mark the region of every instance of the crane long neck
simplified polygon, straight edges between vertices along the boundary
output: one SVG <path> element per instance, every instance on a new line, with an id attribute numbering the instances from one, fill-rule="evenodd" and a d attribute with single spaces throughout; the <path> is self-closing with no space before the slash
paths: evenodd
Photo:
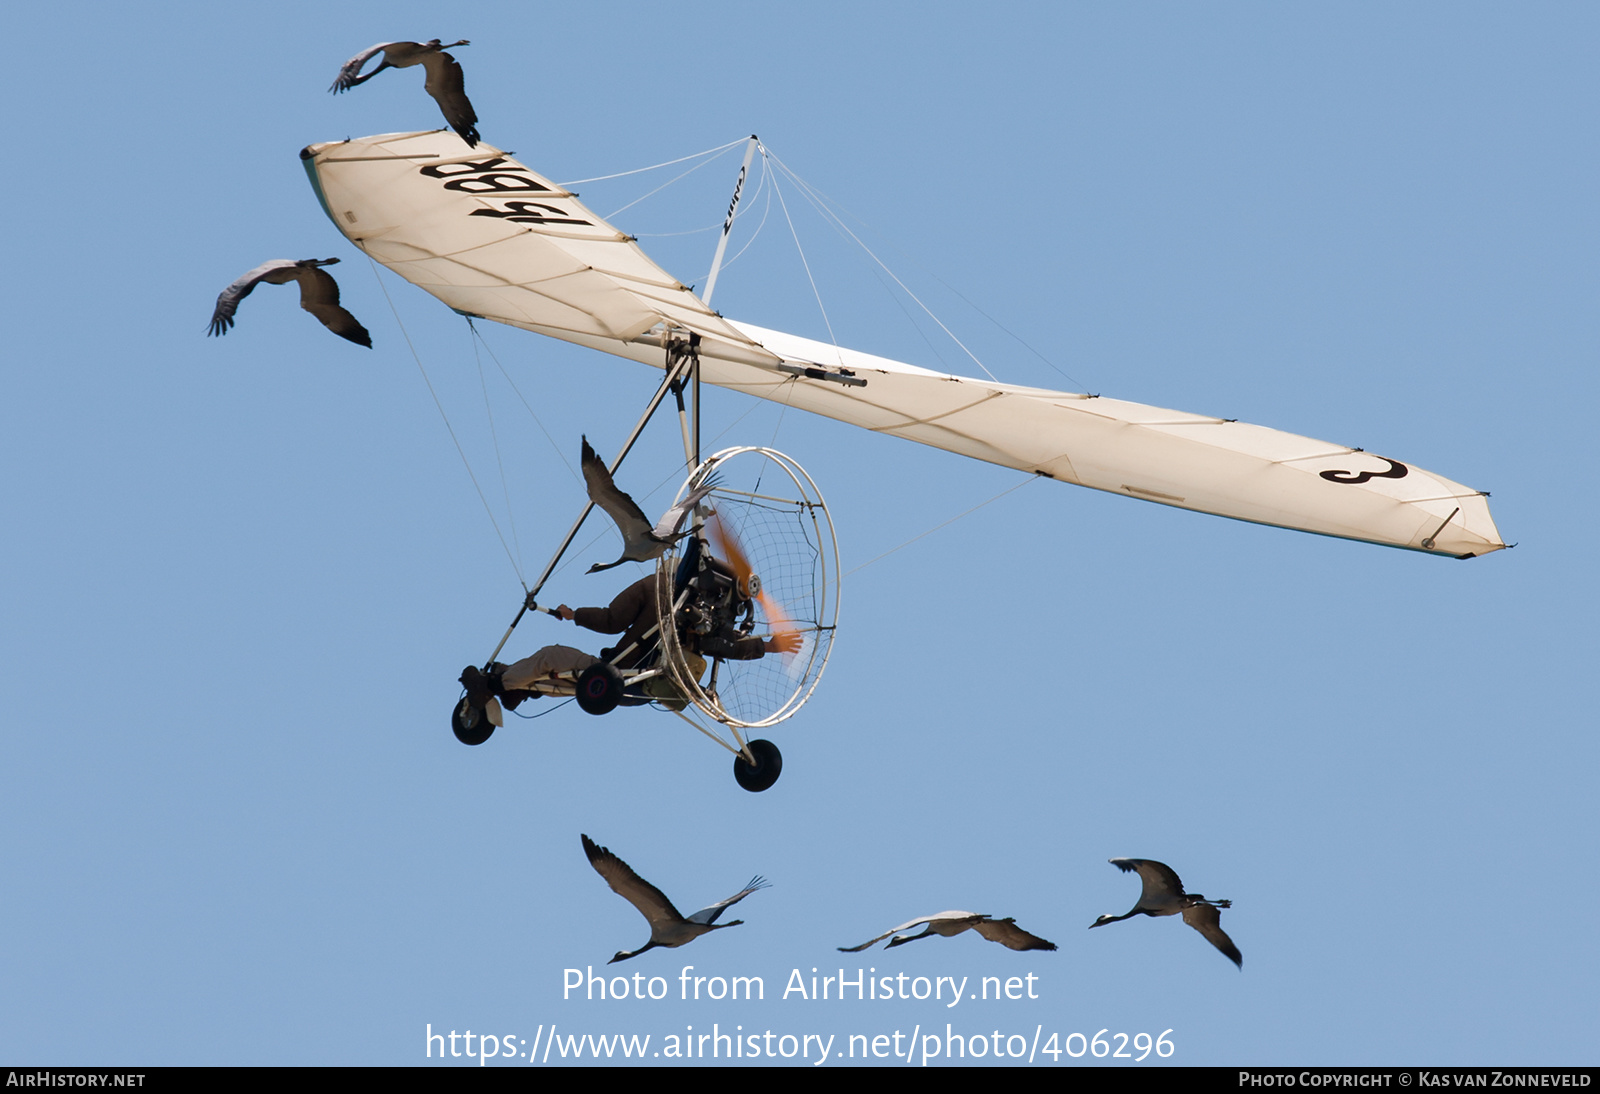
<path id="1" fill-rule="evenodd" d="M 655 947 L 659 944 L 652 940 L 636 951 L 619 951 L 608 963 L 614 963 L 638 956 L 643 953 Z"/>
<path id="2" fill-rule="evenodd" d="M 1128 913 L 1118 916 L 1104 915 L 1094 923 L 1090 925 L 1092 928 L 1128 919 L 1136 915 L 1141 914 L 1141 909 L 1136 908 Z"/>

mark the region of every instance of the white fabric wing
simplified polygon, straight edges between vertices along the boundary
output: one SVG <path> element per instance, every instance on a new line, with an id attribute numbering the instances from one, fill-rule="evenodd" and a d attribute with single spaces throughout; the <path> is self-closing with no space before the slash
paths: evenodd
<path id="1" fill-rule="evenodd" d="M 313 145 L 301 154 L 325 212 L 364 252 L 460 312 L 516 326 L 662 368 L 668 332 L 699 334 L 703 380 L 871 429 L 1012 468 L 1135 498 L 1242 520 L 1457 557 L 1478 555 L 1504 547 L 1481 492 L 1392 459 L 1267 428 L 1110 399 L 956 376 L 724 319 L 648 258 L 638 246 L 552 182 L 484 143 L 467 157 L 452 134 L 440 131 Z"/>

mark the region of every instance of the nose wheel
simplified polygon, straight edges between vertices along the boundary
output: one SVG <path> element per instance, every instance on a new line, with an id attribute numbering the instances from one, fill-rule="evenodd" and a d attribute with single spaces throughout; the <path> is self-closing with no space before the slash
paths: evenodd
<path id="1" fill-rule="evenodd" d="M 463 696 L 454 709 L 451 720 L 452 729 L 457 739 L 463 744 L 475 746 L 486 742 L 494 731 L 495 725 L 490 720 L 485 708 L 472 705 L 469 697 Z"/>

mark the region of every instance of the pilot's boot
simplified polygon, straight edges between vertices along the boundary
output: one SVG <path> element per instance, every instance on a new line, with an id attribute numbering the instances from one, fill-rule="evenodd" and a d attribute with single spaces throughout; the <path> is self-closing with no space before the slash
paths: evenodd
<path id="1" fill-rule="evenodd" d="M 499 686 L 498 674 L 488 675 L 483 673 L 474 665 L 469 665 L 463 671 L 458 681 L 465 687 L 470 707 L 482 709 L 486 707 L 490 699 L 494 698 Z"/>
<path id="2" fill-rule="evenodd" d="M 537 697 L 537 693 L 520 690 L 506 690 L 503 685 L 502 678 L 507 666 L 498 662 L 493 662 L 488 673 L 484 673 L 475 666 L 467 666 L 459 680 L 467 690 L 468 699 L 472 706 L 482 708 L 486 706 L 490 698 L 498 698 L 505 709 L 515 710 L 520 703 L 529 698 Z"/>
<path id="3" fill-rule="evenodd" d="M 491 672 L 486 678 L 491 682 L 493 694 L 500 700 L 503 707 L 508 710 L 515 710 L 520 703 L 530 698 L 538 698 L 540 693 L 531 691 L 508 689 L 504 687 L 503 676 L 509 666 L 495 661 L 491 666 Z"/>

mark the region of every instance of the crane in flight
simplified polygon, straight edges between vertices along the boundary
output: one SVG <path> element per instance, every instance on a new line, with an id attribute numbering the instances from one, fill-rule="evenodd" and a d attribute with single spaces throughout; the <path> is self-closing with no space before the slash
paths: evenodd
<path id="1" fill-rule="evenodd" d="M 1209 900 L 1202 895 L 1186 893 L 1178 874 L 1167 865 L 1154 860 L 1114 858 L 1108 861 L 1124 872 L 1137 872 L 1141 878 L 1143 887 L 1138 901 L 1133 909 L 1121 916 L 1102 915 L 1090 925 L 1090 929 L 1143 914 L 1154 917 L 1181 914 L 1185 923 L 1197 930 L 1220 951 L 1242 969 L 1242 954 L 1220 926 L 1220 909 L 1231 907 L 1231 900 Z"/>
<path id="2" fill-rule="evenodd" d="M 952 937 L 968 930 L 975 930 L 981 937 L 1018 951 L 1036 950 L 1055 951 L 1057 946 L 1016 926 L 1014 918 L 994 919 L 987 915 L 951 910 L 913 920 L 893 928 L 866 942 L 854 947 L 838 948 L 841 952 L 859 952 L 894 934 L 886 949 L 931 936 Z M 922 924 L 928 924 L 921 934 L 909 935 L 900 933 Z"/>
<path id="3" fill-rule="evenodd" d="M 386 68 L 403 68 L 421 64 L 426 71 L 425 89 L 436 101 L 450 127 L 472 148 L 480 141 L 476 125 L 478 120 L 472 105 L 465 92 L 463 70 L 453 56 L 443 50 L 471 44 L 466 39 L 444 45 L 438 38 L 424 43 L 402 41 L 377 44 L 351 58 L 342 67 L 330 90 L 336 94 L 360 85 Z M 361 70 L 368 60 L 381 51 L 385 59 L 370 72 L 361 76 Z"/>
<path id="4" fill-rule="evenodd" d="M 597 845 L 585 834 L 580 837 L 585 853 L 593 867 L 606 881 L 612 890 L 633 904 L 651 925 L 651 939 L 636 951 L 619 951 L 608 964 L 634 957 L 656 947 L 676 948 L 714 930 L 740 925 L 742 920 L 721 924 L 715 922 L 723 910 L 768 884 L 761 876 L 754 877 L 740 892 L 704 908 L 685 919 L 658 888 L 641 878 L 624 862 L 606 848 Z"/>
<path id="5" fill-rule="evenodd" d="M 209 335 L 223 336 L 235 323 L 234 316 L 240 303 L 259 283 L 280 284 L 296 281 L 300 284 L 302 308 L 312 314 L 332 332 L 356 344 L 371 348 L 372 342 L 368 332 L 340 303 L 339 289 L 332 276 L 320 268 L 341 261 L 336 257 L 323 260 L 272 260 L 251 270 L 228 286 L 218 297 L 209 327 Z"/>
<path id="6" fill-rule="evenodd" d="M 623 555 L 612 563 L 592 565 L 588 573 L 606 570 L 628 561 L 643 562 L 658 558 L 684 535 L 678 528 L 694 506 L 717 486 L 715 479 L 709 479 L 697 486 L 683 499 L 670 508 L 653 527 L 637 503 L 615 485 L 611 473 L 584 436 L 581 464 L 588 494 L 592 502 L 606 512 L 617 525 L 624 541 Z"/>

